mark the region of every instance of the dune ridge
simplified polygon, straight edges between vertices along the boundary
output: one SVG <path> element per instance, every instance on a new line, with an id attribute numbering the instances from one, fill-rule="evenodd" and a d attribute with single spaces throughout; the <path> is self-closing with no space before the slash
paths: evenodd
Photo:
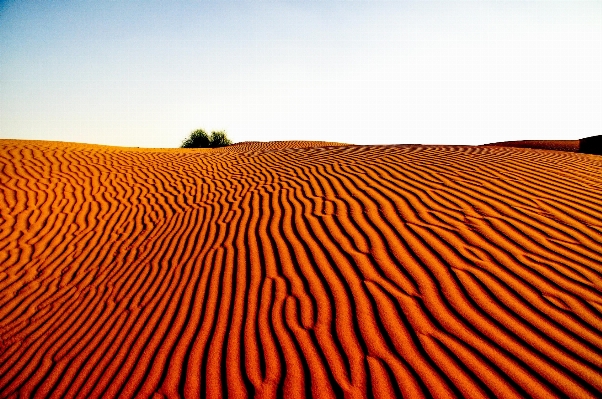
<path id="1" fill-rule="evenodd" d="M 577 152 L 595 155 L 602 155 L 602 135 L 597 135 L 583 138 L 578 140 L 533 140 L 513 141 L 501 142 L 486 144 L 485 146 L 507 147 L 524 148 L 548 150 Z"/>
<path id="2" fill-rule="evenodd" d="M 524 140 L 522 141 L 511 141 L 486 144 L 486 146 L 510 147 L 521 148 L 538 149 L 560 151 L 579 152 L 581 148 L 580 140 Z"/>
<path id="3" fill-rule="evenodd" d="M 602 385 L 602 157 L 578 153 L 491 147 L 411 146 L 359 146 L 307 142 L 245 143 L 216 150 L 133 149 L 61 143 L 0 140 L 0 397 L 257 397 L 261 398 L 348 397 L 600 397 Z"/>

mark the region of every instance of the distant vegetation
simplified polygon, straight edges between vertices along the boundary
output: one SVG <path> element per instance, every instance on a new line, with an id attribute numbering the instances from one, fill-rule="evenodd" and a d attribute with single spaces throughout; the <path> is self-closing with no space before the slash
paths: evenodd
<path id="1" fill-rule="evenodd" d="M 232 142 L 227 136 L 225 131 L 214 131 L 209 135 L 202 129 L 198 129 L 191 132 L 189 137 L 185 139 L 182 143 L 181 148 L 211 148 L 222 147 L 227 146 L 232 144 Z"/>

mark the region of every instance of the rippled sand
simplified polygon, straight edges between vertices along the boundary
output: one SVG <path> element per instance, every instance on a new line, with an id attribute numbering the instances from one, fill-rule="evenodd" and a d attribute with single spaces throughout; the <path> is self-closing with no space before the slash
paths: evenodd
<path id="1" fill-rule="evenodd" d="M 602 157 L 580 153 L 496 147 L 428 146 L 356 146 L 311 142 L 244 143 L 216 150 L 136 149 L 53 142 L 0 140 L 0 397 L 233 397 L 283 398 L 378 397 L 601 397 L 602 385 Z"/>

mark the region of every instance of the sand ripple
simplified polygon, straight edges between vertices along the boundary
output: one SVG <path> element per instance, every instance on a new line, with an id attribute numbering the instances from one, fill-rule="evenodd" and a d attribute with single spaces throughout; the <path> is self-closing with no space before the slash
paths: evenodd
<path id="1" fill-rule="evenodd" d="M 602 381 L 602 157 L 577 153 L 490 147 L 401 146 L 346 146 L 334 143 L 245 143 L 217 150 L 153 150 L 0 139 L 0 397 L 220 397 L 298 398 L 371 397 L 601 397 Z"/>

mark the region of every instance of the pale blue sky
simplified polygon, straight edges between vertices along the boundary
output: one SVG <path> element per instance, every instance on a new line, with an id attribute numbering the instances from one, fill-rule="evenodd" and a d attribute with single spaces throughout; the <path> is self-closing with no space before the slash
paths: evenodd
<path id="1" fill-rule="evenodd" d="M 177 147 L 192 129 L 226 130 L 233 141 L 324 140 L 358 144 L 383 143 L 471 144 L 524 139 L 575 139 L 602 133 L 602 2 L 499 1 L 471 2 L 351 1 L 319 0 L 299 1 L 153 0 L 0 1 L 0 138 L 40 139 L 142 147 Z"/>

